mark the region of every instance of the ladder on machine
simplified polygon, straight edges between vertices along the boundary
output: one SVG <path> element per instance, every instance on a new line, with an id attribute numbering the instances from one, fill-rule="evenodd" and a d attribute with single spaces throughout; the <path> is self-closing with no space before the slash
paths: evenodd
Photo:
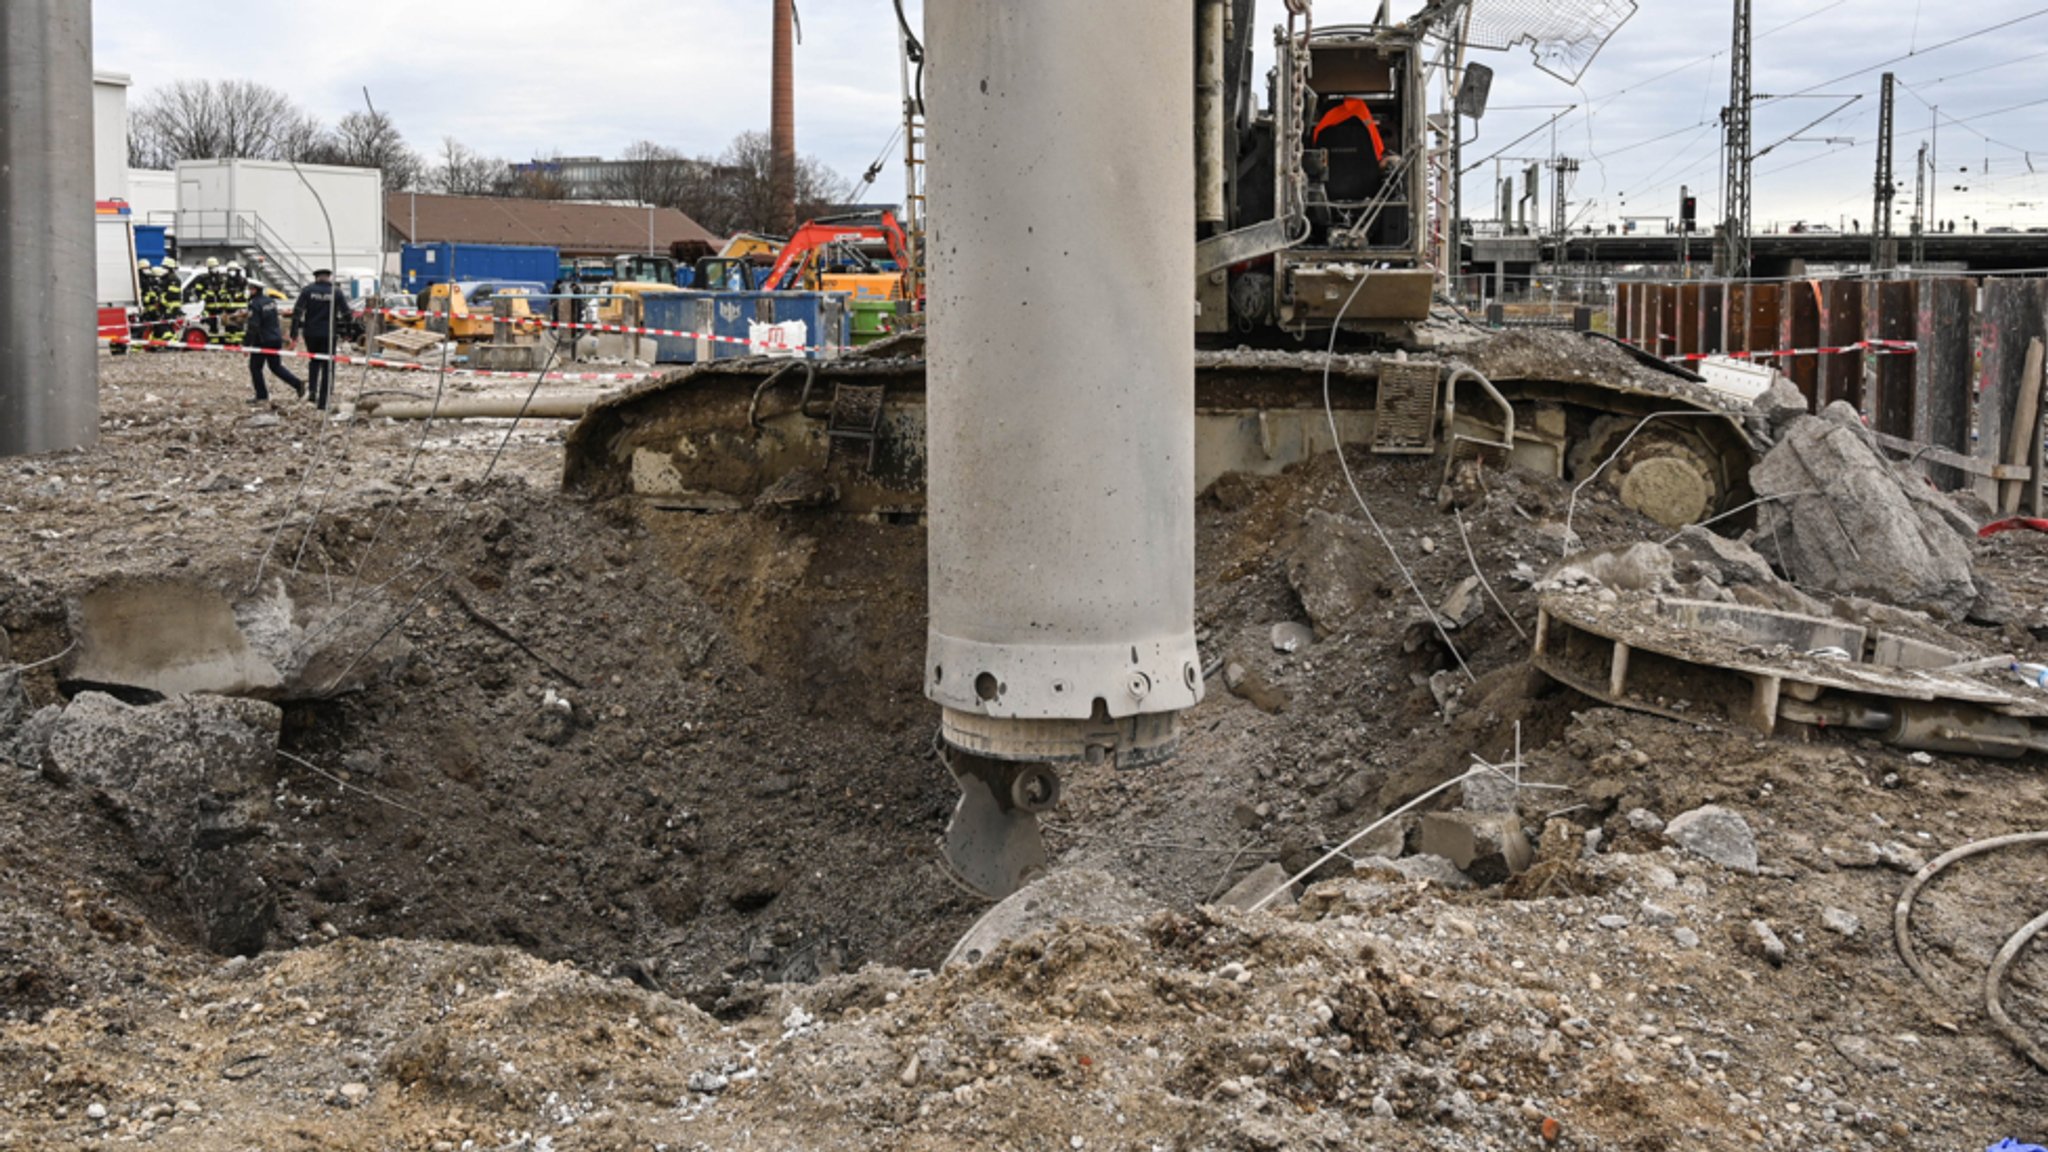
<path id="1" fill-rule="evenodd" d="M 903 110 L 905 188 L 903 224 L 908 250 L 908 266 L 902 269 L 903 294 L 906 300 L 916 301 L 922 295 L 922 279 L 925 267 L 924 244 L 927 208 L 925 159 L 926 120 L 922 96 L 922 70 L 924 47 L 905 26 L 899 39 Z"/>

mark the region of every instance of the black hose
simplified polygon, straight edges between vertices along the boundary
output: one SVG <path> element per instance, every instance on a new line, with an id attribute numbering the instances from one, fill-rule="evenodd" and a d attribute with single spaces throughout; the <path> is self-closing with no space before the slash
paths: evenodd
<path id="1" fill-rule="evenodd" d="M 2048 844 L 2048 830 L 1998 836 L 1963 845 L 1944 854 L 1922 869 L 1907 883 L 1895 905 L 1893 919 L 1895 943 L 1902 960 L 1923 985 L 1952 1002 L 1959 999 L 1948 987 L 1937 980 L 1921 960 L 1911 941 L 1910 920 L 1914 904 L 1921 891 L 1940 873 L 1958 861 L 2006 847 L 2030 844 Z"/>
<path id="2" fill-rule="evenodd" d="M 2048 927 L 2048 913 L 2044 913 L 2015 933 L 1997 953 L 1987 975 L 1985 987 L 1986 1010 L 1994 1025 L 2016 1049 L 2022 1053 L 2043 1072 L 2048 1072 L 2048 1052 L 2011 1020 L 2002 1003 L 2001 988 L 2007 969 L 2025 946 Z"/>
<path id="3" fill-rule="evenodd" d="M 916 114 L 923 115 L 925 111 L 924 94 L 924 75 L 925 53 L 924 46 L 912 30 L 903 6 L 903 0 L 894 0 L 894 7 L 909 60 L 916 66 L 911 97 Z"/>

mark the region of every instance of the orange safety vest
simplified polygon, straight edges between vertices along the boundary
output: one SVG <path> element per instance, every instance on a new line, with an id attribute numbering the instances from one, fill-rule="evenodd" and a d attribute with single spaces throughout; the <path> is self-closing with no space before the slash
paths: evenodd
<path id="1" fill-rule="evenodd" d="M 1311 141 L 1319 142 L 1320 136 L 1325 129 L 1352 119 L 1361 120 L 1369 131 L 1377 162 L 1384 164 L 1386 151 L 1376 120 L 1365 102 L 1361 98 L 1347 98 L 1327 112 L 1318 123 Z"/>

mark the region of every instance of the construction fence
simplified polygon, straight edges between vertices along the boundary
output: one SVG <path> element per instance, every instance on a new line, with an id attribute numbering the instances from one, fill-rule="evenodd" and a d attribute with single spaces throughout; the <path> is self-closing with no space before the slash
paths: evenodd
<path id="1" fill-rule="evenodd" d="M 1884 446 L 1916 462 L 1944 490 L 1974 488 L 1995 507 L 2010 504 L 2016 490 L 2021 508 L 2041 513 L 2043 341 L 2048 339 L 2048 279 L 1958 277 L 1847 280 L 1624 282 L 1617 285 L 1613 322 L 1617 336 L 1655 355 L 1686 364 L 1717 354 L 1771 363 L 1792 380 L 1816 410 L 1838 400 L 1854 406 Z"/>

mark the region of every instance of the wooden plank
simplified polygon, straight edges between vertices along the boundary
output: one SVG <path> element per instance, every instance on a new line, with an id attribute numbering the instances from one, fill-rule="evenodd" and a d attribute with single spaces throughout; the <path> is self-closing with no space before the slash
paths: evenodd
<path id="1" fill-rule="evenodd" d="M 2040 448 L 2041 404 L 2041 381 L 2044 347 L 2042 338 L 2030 339 L 2023 363 L 2023 370 L 2003 464 L 2030 468 Z M 2005 481 L 2000 484 L 1998 509 L 2001 515 L 2010 516 L 2019 513 L 2022 502 L 2022 483 L 2017 481 Z"/>
<path id="2" fill-rule="evenodd" d="M 1964 278 L 1935 278 L 1924 281 L 1919 291 L 1911 440 L 1964 455 L 1969 453 L 1976 349 L 1974 338 L 1976 280 Z M 1927 473 L 1938 488 L 1951 491 L 1963 487 L 1964 475 L 1954 468 L 1930 468 Z"/>
<path id="3" fill-rule="evenodd" d="M 2002 460 L 2026 385 L 2025 364 L 2030 341 L 2048 336 L 2048 281 L 1999 278 L 1985 282 L 1978 336 L 1980 374 L 1976 394 L 1975 441 L 1970 454 L 1991 461 Z M 1995 505 L 2000 493 L 1985 489 L 1979 493 Z"/>
<path id="4" fill-rule="evenodd" d="M 2026 467 L 1992 463 L 1966 454 L 1936 447 L 1908 439 L 1873 432 L 1873 437 L 1880 446 L 1906 456 L 1910 460 L 1922 463 L 1933 463 L 1989 480 L 2026 480 L 2032 475 L 2032 470 Z"/>
<path id="5" fill-rule="evenodd" d="M 2023 482 L 2021 511 L 2037 517 L 2042 515 L 2044 507 L 2048 507 L 2048 395 L 2043 395 L 2032 424 L 2032 433 L 2024 463 L 2031 475 Z M 2041 388 L 2048 393 L 2048 380 L 2044 380 Z M 2044 371 L 2048 371 L 2048 365 L 2044 365 Z"/>
<path id="6" fill-rule="evenodd" d="M 1638 338 L 1632 309 L 1635 286 L 1632 282 L 1622 281 L 1615 286 L 1617 292 L 1614 319 L 1617 339 L 1634 343 Z"/>

